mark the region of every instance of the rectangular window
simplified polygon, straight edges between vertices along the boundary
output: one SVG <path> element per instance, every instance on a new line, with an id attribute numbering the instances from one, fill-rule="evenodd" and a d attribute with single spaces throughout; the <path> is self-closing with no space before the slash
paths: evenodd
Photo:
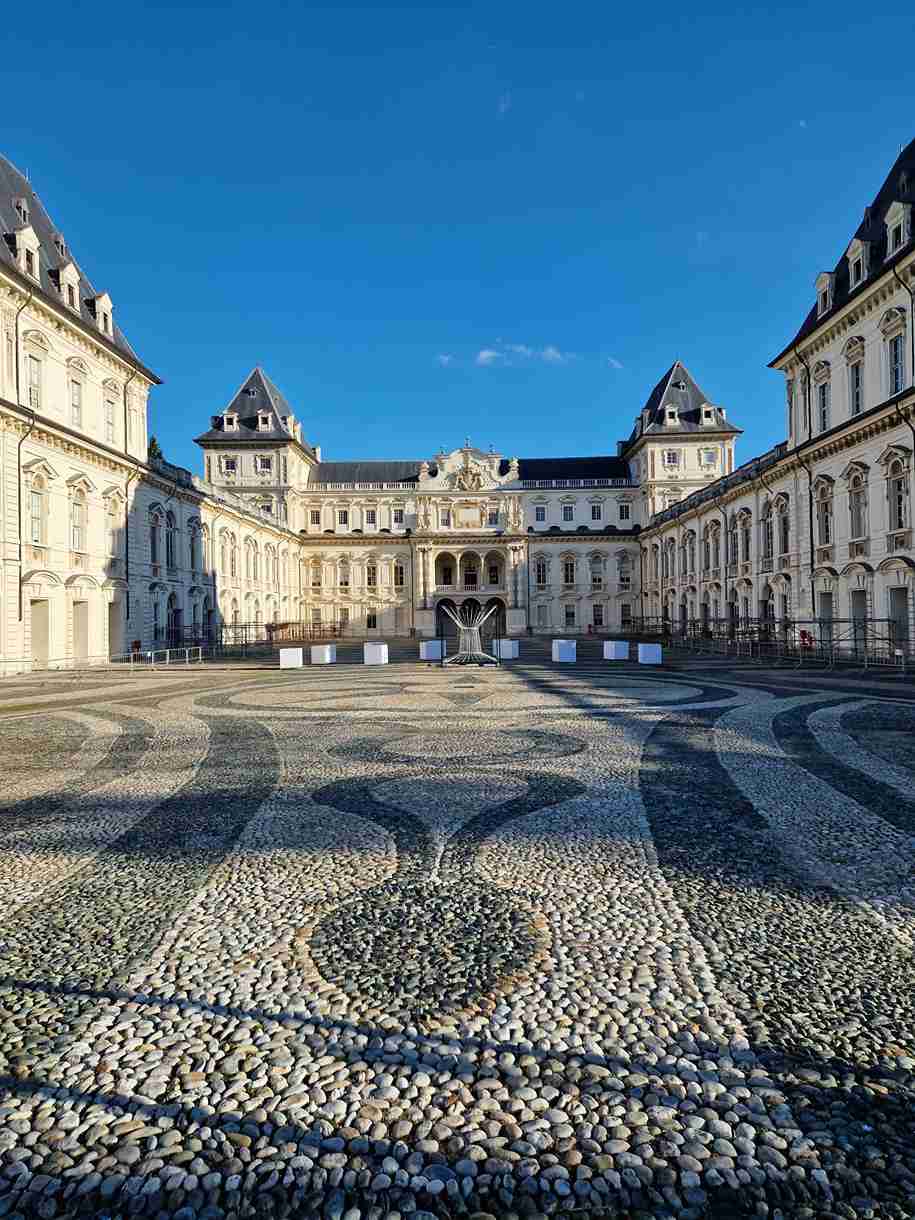
<path id="1" fill-rule="evenodd" d="M 547 583 L 547 565 L 545 560 L 537 560 L 535 564 L 535 584 L 539 587 L 545 587 Z"/>
<path id="2" fill-rule="evenodd" d="M 490 527 L 494 527 L 498 526 L 499 517 L 498 514 L 498 510 L 489 510 L 488 515 L 488 524 Z"/>
<path id="3" fill-rule="evenodd" d="M 311 509 L 309 518 L 311 525 L 320 527 L 321 522 L 321 513 L 319 509 Z"/>
<path id="4" fill-rule="evenodd" d="M 542 604 L 537 606 L 537 623 L 539 627 L 546 627 L 548 624 L 548 619 L 547 606 Z"/>
<path id="5" fill-rule="evenodd" d="M 29 406 L 36 411 L 41 405 L 41 362 L 37 357 L 30 355 L 27 357 L 28 371 L 29 399 Z"/>
<path id="6" fill-rule="evenodd" d="M 67 297 L 68 305 L 72 308 L 76 308 L 76 298 L 75 289 L 72 284 L 67 284 Z"/>
<path id="7" fill-rule="evenodd" d="M 680 455 L 678 451 L 674 450 L 664 451 L 664 463 L 666 466 L 675 467 L 679 465 L 680 459 Z"/>
<path id="8" fill-rule="evenodd" d="M 574 627 L 576 622 L 575 613 L 575 606 L 572 604 L 566 604 L 564 607 L 564 625 L 567 627 Z"/>
<path id="9" fill-rule="evenodd" d="M 535 508 L 535 521 L 538 523 L 544 523 L 546 520 L 546 507 L 542 505 L 537 505 Z"/>
<path id="10" fill-rule="evenodd" d="M 115 440 L 115 405 L 113 399 L 105 398 L 105 423 L 106 441 L 113 444 Z"/>
<path id="11" fill-rule="evenodd" d="M 829 302 L 828 290 L 823 290 L 819 295 L 819 314 L 821 315 L 827 311 Z"/>
<path id="12" fill-rule="evenodd" d="M 393 511 L 392 518 L 394 526 L 402 526 L 404 523 L 404 510 L 401 508 L 395 508 Z"/>
<path id="13" fill-rule="evenodd" d="M 35 266 L 34 255 L 32 251 L 26 250 L 24 255 L 26 272 L 30 275 L 34 277 L 35 273 Z"/>
<path id="14" fill-rule="evenodd" d="M 575 582 L 575 562 L 572 560 L 565 560 L 563 563 L 563 583 L 566 585 L 573 585 Z"/>
<path id="15" fill-rule="evenodd" d="M 43 540 L 42 533 L 42 498 L 41 493 L 32 491 L 30 497 L 30 519 L 31 523 L 30 532 L 31 542 L 36 545 L 41 545 Z"/>
<path id="16" fill-rule="evenodd" d="M 595 628 L 601 628 L 604 624 L 604 607 L 600 604 L 595 604 L 593 607 L 593 624 Z"/>
<path id="17" fill-rule="evenodd" d="M 603 587 L 603 576 L 601 572 L 592 570 L 591 577 L 591 586 L 593 591 L 600 591 Z"/>
<path id="18" fill-rule="evenodd" d="M 340 509 L 337 514 L 337 522 L 339 526 L 348 526 L 348 510 Z"/>
<path id="19" fill-rule="evenodd" d="M 346 568 L 341 568 L 338 574 L 338 586 L 341 588 L 348 588 L 350 584 L 349 570 Z"/>
<path id="20" fill-rule="evenodd" d="M 312 608 L 311 615 L 311 621 L 313 626 L 320 627 L 322 620 L 322 613 L 321 608 Z"/>
<path id="21" fill-rule="evenodd" d="M 222 469 L 225 474 L 234 475 L 237 470 L 237 459 L 235 458 L 224 457 L 222 460 Z"/>
<path id="22" fill-rule="evenodd" d="M 403 564 L 397 563 L 394 567 L 394 588 L 403 588 L 405 581 L 405 569 Z"/>
<path id="23" fill-rule="evenodd" d="M 901 392 L 904 387 L 904 356 L 903 335 L 896 335 L 889 342 L 889 361 L 890 383 L 889 388 L 890 396 Z"/>
<path id="24" fill-rule="evenodd" d="M 499 570 L 498 565 L 493 564 L 488 566 L 488 582 L 490 586 L 498 586 L 499 582 Z"/>
<path id="25" fill-rule="evenodd" d="M 718 455 L 717 450 L 713 449 L 702 449 L 702 461 L 703 465 L 709 467 L 717 465 Z"/>
<path id="26" fill-rule="evenodd" d="M 366 571 L 366 587 L 373 588 L 377 586 L 377 567 L 373 564 L 367 566 Z"/>
<path id="27" fill-rule="evenodd" d="M 562 518 L 564 522 L 572 522 L 574 519 L 574 506 L 569 504 L 564 504 L 562 507 Z"/>
<path id="28" fill-rule="evenodd" d="M 272 473 L 272 458 L 268 456 L 258 456 L 257 461 L 257 468 L 260 473 Z"/>
<path id="29" fill-rule="evenodd" d="M 70 385 L 71 389 L 71 421 L 74 427 L 82 427 L 82 386 L 80 382 L 76 381 L 71 381 Z"/>
<path id="30" fill-rule="evenodd" d="M 349 609 L 346 607 L 341 607 L 338 611 L 338 620 L 341 630 L 346 628 L 349 623 Z"/>
<path id="31" fill-rule="evenodd" d="M 441 570 L 442 584 L 444 586 L 451 586 L 453 582 L 453 572 L 452 567 L 448 564 L 443 565 Z"/>
<path id="32" fill-rule="evenodd" d="M 629 591 L 631 588 L 631 575 L 627 572 L 621 571 L 619 575 L 619 589 L 622 591 Z"/>
<path id="33" fill-rule="evenodd" d="M 623 603 L 620 608 L 621 625 L 626 625 L 631 624 L 632 615 L 631 606 L 627 603 Z"/>
<path id="34" fill-rule="evenodd" d="M 817 388 L 818 413 L 819 417 L 819 430 L 822 432 L 828 430 L 830 423 L 830 385 L 828 381 L 819 384 Z"/>
<path id="35" fill-rule="evenodd" d="M 903 227 L 901 222 L 893 226 L 891 232 L 890 251 L 893 252 L 899 249 L 902 245 L 903 233 Z"/>
<path id="36" fill-rule="evenodd" d="M 367 630 L 377 630 L 377 612 L 368 612 L 366 616 L 366 626 Z"/>
<path id="37" fill-rule="evenodd" d="M 629 521 L 631 511 L 629 503 L 620 503 L 619 508 L 619 521 Z"/>
<path id="38" fill-rule="evenodd" d="M 322 585 L 322 574 L 320 566 L 312 569 L 311 578 L 311 585 L 312 589 L 320 589 Z"/>
<path id="39" fill-rule="evenodd" d="M 860 360 L 849 366 L 850 408 L 850 414 L 854 416 L 860 414 L 863 408 L 863 364 Z"/>
<path id="40" fill-rule="evenodd" d="M 375 527 L 376 523 L 376 510 L 372 509 L 367 509 L 365 515 L 366 525 L 368 526 Z"/>
<path id="41" fill-rule="evenodd" d="M 853 286 L 857 285 L 861 280 L 863 275 L 863 263 L 860 256 L 853 261 L 851 271 L 851 281 Z"/>
<path id="42" fill-rule="evenodd" d="M 591 520 L 598 522 L 602 520 L 602 505 L 598 504 L 591 504 Z"/>
<path id="43" fill-rule="evenodd" d="M 451 523 L 451 514 L 449 510 L 443 510 L 441 513 L 441 527 L 450 527 Z"/>

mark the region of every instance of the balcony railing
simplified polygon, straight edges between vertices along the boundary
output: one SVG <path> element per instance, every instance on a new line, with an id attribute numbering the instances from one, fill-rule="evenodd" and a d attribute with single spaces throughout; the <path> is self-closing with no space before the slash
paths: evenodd
<path id="1" fill-rule="evenodd" d="M 464 581 L 444 584 L 436 584 L 433 589 L 437 593 L 480 593 L 505 591 L 505 583 L 501 581 L 496 584 Z"/>

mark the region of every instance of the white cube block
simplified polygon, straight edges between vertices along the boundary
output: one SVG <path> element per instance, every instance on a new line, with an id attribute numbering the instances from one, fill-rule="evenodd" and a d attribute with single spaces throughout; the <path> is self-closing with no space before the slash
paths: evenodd
<path id="1" fill-rule="evenodd" d="M 331 664 L 336 663 L 336 644 L 311 645 L 311 664 Z"/>
<path id="2" fill-rule="evenodd" d="M 363 647 L 364 656 L 363 663 L 368 665 L 373 664 L 388 664 L 388 645 L 385 643 L 365 643 Z"/>
<path id="3" fill-rule="evenodd" d="M 638 660 L 639 664 L 662 664 L 662 648 L 660 644 L 648 644 L 640 643 L 638 646 Z"/>
<path id="4" fill-rule="evenodd" d="M 504 638 L 495 638 L 492 642 L 492 652 L 495 657 L 502 660 L 517 659 L 519 655 L 519 644 L 516 639 Z"/>
<path id="5" fill-rule="evenodd" d="M 431 661 L 441 661 L 446 654 L 446 645 L 444 640 L 440 639 L 432 639 L 420 641 L 420 660 Z"/>
<path id="6" fill-rule="evenodd" d="M 552 658 L 553 662 L 576 663 L 577 642 L 574 640 L 567 640 L 557 639 L 552 641 Z"/>
<path id="7" fill-rule="evenodd" d="M 607 660 L 627 660 L 629 656 L 629 645 L 627 641 L 616 641 L 610 640 L 603 643 L 603 658 Z"/>
<path id="8" fill-rule="evenodd" d="M 282 648 L 279 650 L 280 666 L 281 669 L 290 668 L 299 668 L 303 666 L 303 648 Z"/>

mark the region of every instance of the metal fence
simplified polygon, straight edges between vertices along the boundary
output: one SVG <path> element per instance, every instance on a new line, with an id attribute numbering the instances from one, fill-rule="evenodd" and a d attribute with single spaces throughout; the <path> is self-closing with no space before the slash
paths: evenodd
<path id="1" fill-rule="evenodd" d="M 118 654 L 107 658 L 110 664 L 125 666 L 131 668 L 197 664 L 202 663 L 208 651 L 204 646 L 179 646 L 174 648 L 137 650 L 124 654 Z"/>
<path id="2" fill-rule="evenodd" d="M 775 618 L 733 618 L 671 619 L 664 617 L 643 617 L 632 621 L 631 633 L 660 639 L 669 647 L 680 647 L 698 654 L 717 655 L 774 664 L 838 666 L 891 667 L 905 672 L 913 667 L 915 652 L 905 627 L 893 619 L 856 618 L 852 619 L 817 618 L 803 619 Z"/>

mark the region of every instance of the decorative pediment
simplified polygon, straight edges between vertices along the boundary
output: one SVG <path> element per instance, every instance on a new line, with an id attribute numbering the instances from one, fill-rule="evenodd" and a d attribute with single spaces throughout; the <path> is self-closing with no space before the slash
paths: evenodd
<path id="1" fill-rule="evenodd" d="M 109 484 L 103 490 L 101 494 L 104 500 L 117 500 L 122 503 L 126 502 L 126 497 L 122 488 L 114 484 Z"/>
<path id="2" fill-rule="evenodd" d="M 884 336 L 887 337 L 905 328 L 906 322 L 906 315 L 904 309 L 897 307 L 892 307 L 885 312 L 880 320 L 879 326 Z"/>
<path id="3" fill-rule="evenodd" d="M 23 464 L 22 469 L 24 474 L 29 481 L 36 476 L 40 476 L 49 482 L 56 480 L 59 476 L 57 471 L 52 467 L 50 463 L 43 458 L 35 458 Z"/>
<path id="4" fill-rule="evenodd" d="M 68 368 L 84 374 L 88 374 L 89 370 L 85 362 L 80 357 L 70 357 L 67 361 Z"/>
<path id="5" fill-rule="evenodd" d="M 891 444 L 884 449 L 877 459 L 877 461 L 881 466 L 886 467 L 893 461 L 902 460 L 908 468 L 911 457 L 911 450 L 905 446 L 900 444 Z"/>
<path id="6" fill-rule="evenodd" d="M 23 336 L 24 342 L 29 343 L 45 351 L 50 351 L 51 347 L 50 343 L 43 333 L 34 329 L 25 332 Z"/>
<path id="7" fill-rule="evenodd" d="M 846 481 L 850 481 L 852 477 L 856 475 L 866 480 L 868 476 L 869 470 L 867 464 L 859 460 L 851 460 L 844 468 L 841 473 L 840 477 Z"/>
<path id="8" fill-rule="evenodd" d="M 842 354 L 846 361 L 850 363 L 864 356 L 865 346 L 862 336 L 853 336 L 847 341 L 842 350 Z"/>
<path id="9" fill-rule="evenodd" d="M 833 493 L 835 480 L 830 476 L 826 474 L 820 474 L 813 480 L 813 488 L 815 495 L 822 496 L 831 496 Z"/>
<path id="10" fill-rule="evenodd" d="M 830 366 L 829 362 L 824 360 L 817 362 L 813 369 L 813 379 L 815 383 L 819 383 L 828 379 L 830 375 Z"/>
<path id="11" fill-rule="evenodd" d="M 83 473 L 76 473 L 66 480 L 67 485 L 71 490 L 71 492 L 82 491 L 85 493 L 93 492 L 96 490 L 96 486 L 88 476 Z"/>

